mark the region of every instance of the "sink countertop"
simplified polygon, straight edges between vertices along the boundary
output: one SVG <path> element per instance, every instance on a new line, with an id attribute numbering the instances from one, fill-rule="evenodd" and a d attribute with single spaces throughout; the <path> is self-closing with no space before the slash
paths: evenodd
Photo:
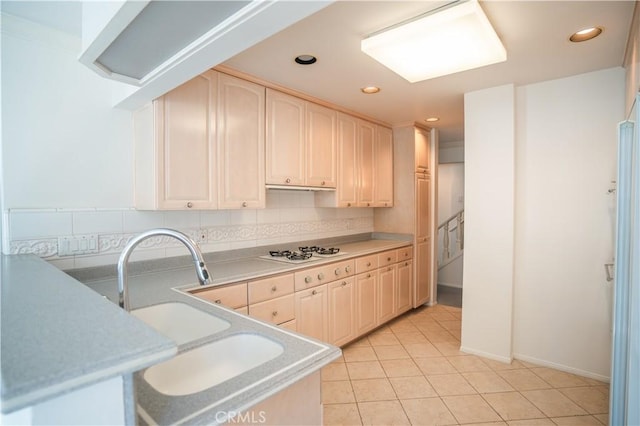
<path id="1" fill-rule="evenodd" d="M 9 255 L 1 258 L 1 374 L 2 378 L 1 397 L 2 414 L 7 414 L 74 390 L 151 366 L 174 356 L 177 350 L 175 343 L 131 316 L 66 274 L 34 255 Z"/>
<path id="2" fill-rule="evenodd" d="M 231 327 L 212 336 L 203 338 L 180 346 L 179 353 L 240 332 L 247 332 L 260 334 L 280 343 L 285 349 L 282 355 L 256 368 L 211 388 L 195 394 L 182 396 L 167 396 L 155 390 L 141 377 L 143 372 L 136 375 L 137 398 L 139 417 L 144 423 L 175 424 L 217 424 L 225 421 L 227 413 L 236 413 L 248 409 L 322 367 L 341 355 L 339 348 L 246 316 L 188 294 L 187 290 L 211 287 L 289 272 L 410 245 L 412 241 L 388 239 L 373 239 L 340 244 L 341 250 L 347 254 L 306 263 L 292 264 L 259 258 L 255 256 L 217 262 L 206 262 L 213 282 L 205 287 L 199 286 L 192 266 L 129 276 L 129 295 L 132 309 L 168 302 L 183 302 L 231 322 Z M 117 281 L 115 277 L 105 279 L 85 280 L 85 284 L 114 301 L 117 301 Z"/>

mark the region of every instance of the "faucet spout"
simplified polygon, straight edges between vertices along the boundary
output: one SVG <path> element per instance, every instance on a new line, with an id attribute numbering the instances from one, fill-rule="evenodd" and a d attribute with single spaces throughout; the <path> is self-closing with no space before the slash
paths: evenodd
<path id="1" fill-rule="evenodd" d="M 201 285 L 208 284 L 210 277 L 204 260 L 201 252 L 196 243 L 188 236 L 180 231 L 164 228 L 160 228 L 147 231 L 136 236 L 129 240 L 122 252 L 119 258 L 117 266 L 118 280 L 119 306 L 127 311 L 130 311 L 130 306 L 128 292 L 128 278 L 127 267 L 129 258 L 132 252 L 139 243 L 148 238 L 156 236 L 166 236 L 174 238 L 183 243 L 189 251 L 192 257 L 198 279 Z"/>

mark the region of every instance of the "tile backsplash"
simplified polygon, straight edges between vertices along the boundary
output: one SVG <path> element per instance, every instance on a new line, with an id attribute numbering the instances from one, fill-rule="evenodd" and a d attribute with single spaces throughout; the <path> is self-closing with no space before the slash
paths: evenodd
<path id="1" fill-rule="evenodd" d="M 132 208 L 92 209 L 13 209 L 3 212 L 4 229 L 3 254 L 34 253 L 63 270 L 115 264 L 128 239 L 135 234 L 154 228 L 163 227 L 177 229 L 191 235 L 205 253 L 283 243 L 373 232 L 373 208 L 330 209 L 314 207 L 314 192 L 302 191 L 268 190 L 266 209 L 256 210 L 168 211 L 139 211 Z M 132 255 L 132 260 L 147 260 L 188 254 L 179 242 L 164 238 L 152 238 L 142 243 Z M 98 235 L 98 253 L 87 255 L 60 256 L 58 250 L 58 237 Z"/>

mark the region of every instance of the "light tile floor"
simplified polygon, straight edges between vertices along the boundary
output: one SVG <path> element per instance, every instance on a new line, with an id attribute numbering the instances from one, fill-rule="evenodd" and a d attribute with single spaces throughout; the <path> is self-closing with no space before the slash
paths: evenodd
<path id="1" fill-rule="evenodd" d="M 343 348 L 343 356 L 322 370 L 322 393 L 325 425 L 447 425 L 470 424 L 512 425 L 604 425 L 608 420 L 609 384 L 516 360 L 511 365 L 459 352 L 460 338 L 461 309 L 442 305 L 417 309 L 404 315 L 378 330 Z"/>

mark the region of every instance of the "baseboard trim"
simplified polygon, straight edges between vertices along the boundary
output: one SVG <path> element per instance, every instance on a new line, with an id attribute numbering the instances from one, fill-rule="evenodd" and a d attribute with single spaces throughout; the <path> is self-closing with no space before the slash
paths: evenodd
<path id="1" fill-rule="evenodd" d="M 461 284 L 453 283 L 438 282 L 437 285 L 440 286 L 449 287 L 453 288 L 462 289 L 463 287 Z"/>
<path id="2" fill-rule="evenodd" d="M 565 365 L 552 362 L 521 354 L 514 354 L 514 359 L 520 360 L 544 367 L 552 368 L 558 370 L 573 374 L 580 376 L 589 378 L 608 383 L 610 382 L 610 376 L 605 376 L 600 374 L 587 371 Z"/>
<path id="3" fill-rule="evenodd" d="M 482 351 L 467 347 L 461 346 L 459 351 L 466 353 L 479 356 L 497 361 L 507 364 L 511 363 L 514 357 L 506 357 L 495 354 Z"/>

